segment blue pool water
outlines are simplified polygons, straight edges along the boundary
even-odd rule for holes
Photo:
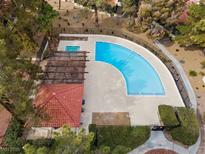
[[[70,52],[76,52],[80,50],[80,46],[66,46],[65,49],[65,51]]]
[[[137,54],[137,53],[122,46],[115,44],[103,42],[96,42],[96,61],[104,62],[112,65],[118,69],[123,75],[125,79],[127,88],[127,91],[128,95],[163,95],[165,94],[163,86],[159,77],[157,73],[151,65],[141,56]]]

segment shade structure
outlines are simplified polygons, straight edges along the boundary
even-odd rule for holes
[[[85,51],[71,52],[57,51],[49,55],[48,61],[44,74],[43,83],[46,84],[59,84],[64,83],[68,84],[79,83],[83,83],[84,81],[84,74],[89,72],[85,72],[86,62],[86,61],[90,61],[85,58],[87,58],[86,54],[87,52]]]
[[[41,127],[60,127],[66,124],[70,127],[79,127],[80,125],[80,118],[82,105],[83,91],[83,84],[44,84],[39,88],[38,93],[34,101],[34,106],[41,111],[45,112],[45,114],[49,117],[45,120],[43,120],[39,123]]]

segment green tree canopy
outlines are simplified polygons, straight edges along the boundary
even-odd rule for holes
[[[139,8],[138,14],[138,18],[139,26],[140,24],[142,30],[145,31],[149,34],[155,38],[160,38],[164,36],[166,31],[165,29],[171,30],[173,27],[174,29],[178,20],[178,17],[182,14],[183,8],[185,4],[185,0],[147,0],[145,1],[141,1],[141,4]]]
[[[43,30],[48,30],[51,26],[53,20],[57,15],[57,14],[48,3],[43,0],[12,0],[6,12],[1,12],[0,25],[0,104],[12,114],[14,118],[24,124],[30,117],[36,115],[32,105],[32,101],[31,97],[35,88],[35,80],[39,79],[39,74],[41,71],[40,67],[34,64],[31,60],[32,54],[33,56],[38,49],[37,44],[34,40],[35,34]]]
[[[49,149],[45,147],[36,147],[32,145],[28,144],[25,145],[23,149],[24,149],[25,154],[36,154],[37,152],[40,154],[47,154],[45,153],[54,154],[59,154],[63,153],[68,154],[79,154],[77,153],[90,154],[91,152],[91,148],[90,148],[94,135],[95,134],[91,133],[86,134],[84,130],[82,129],[77,133],[73,131],[67,126],[63,126],[59,132],[54,135],[54,144]]]
[[[176,41],[181,45],[184,46],[188,46],[195,45],[199,47],[205,47],[205,5],[201,4],[191,4],[188,10],[188,22],[183,25],[178,26],[177,28],[181,34],[176,37]]]

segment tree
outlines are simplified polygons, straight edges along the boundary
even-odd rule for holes
[[[133,23],[134,25],[134,20],[137,15],[139,2],[141,0],[122,0],[122,6],[123,12],[124,14],[129,16],[130,20],[130,21],[129,25],[131,23],[131,19],[133,19]]]
[[[105,0],[88,0],[88,6],[91,6],[95,11],[95,21],[97,27],[99,24],[98,11],[98,7],[102,5],[104,1]]]
[[[54,138],[55,140],[54,146],[53,147],[53,151],[55,151],[55,153],[72,153],[70,154],[79,153],[90,153],[91,149],[90,148],[91,143],[93,139],[94,135],[93,133],[88,133],[90,134],[86,135],[84,130],[82,128],[78,134],[71,130],[69,127],[65,126],[61,129],[63,130],[59,133],[56,133]]]
[[[48,3],[42,0],[12,0],[11,6],[9,8],[7,12],[2,12],[2,15],[0,19],[0,103],[5,109],[9,111],[16,120],[23,124],[29,119],[35,117],[38,112],[33,108],[31,96],[35,88],[35,80],[39,80],[41,71],[40,67],[31,62],[31,56],[35,53],[37,49],[36,43],[33,38],[34,34],[38,32],[45,29],[46,30],[50,28],[53,20],[57,14]]]
[[[149,0],[145,1],[141,1],[141,5],[140,5],[138,13],[138,17],[137,19],[140,26],[142,30],[147,32],[149,34],[154,37],[160,38],[164,36],[165,34],[166,29],[170,30],[171,32],[176,26],[176,24],[179,16],[182,14],[183,8],[185,4],[185,0],[156,0],[158,1],[152,0]]]
[[[45,147],[36,147],[33,145],[27,144],[23,147],[25,154],[35,154],[40,151],[42,154],[47,153],[54,154],[58,153],[73,154],[83,153],[84,154],[90,154],[92,151],[90,147],[91,143],[93,139],[94,135],[93,133],[85,134],[85,131],[82,129],[77,133],[73,131],[67,126],[63,126],[61,129],[61,131],[55,134],[54,137],[54,143],[49,149]]]
[[[56,11],[52,9],[54,8],[47,3],[43,3],[37,19],[39,27],[39,30],[43,31],[47,31],[51,29],[53,20],[60,14]]]
[[[38,148],[32,145],[28,144],[26,144],[25,146],[24,144],[23,150],[24,148],[24,153],[27,154],[46,154],[50,151],[49,150],[47,147],[40,147]]]
[[[191,4],[188,10],[188,22],[183,25],[178,26],[177,29],[179,30],[180,34],[175,39],[180,45],[185,46],[190,46],[195,45],[199,47],[205,47],[205,5],[201,4]]]

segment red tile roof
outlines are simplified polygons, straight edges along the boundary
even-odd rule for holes
[[[0,146],[2,144],[3,138],[9,125],[10,121],[12,116],[11,115],[8,111],[4,109],[5,110],[1,110],[0,113]]]
[[[48,85],[43,85],[39,90],[37,95],[34,101],[34,105],[38,108],[43,109],[50,119],[42,121],[40,125],[43,127],[60,127],[65,124],[69,125],[71,127],[79,127],[80,123],[80,118],[82,105],[83,89],[83,84],[46,84]]]

